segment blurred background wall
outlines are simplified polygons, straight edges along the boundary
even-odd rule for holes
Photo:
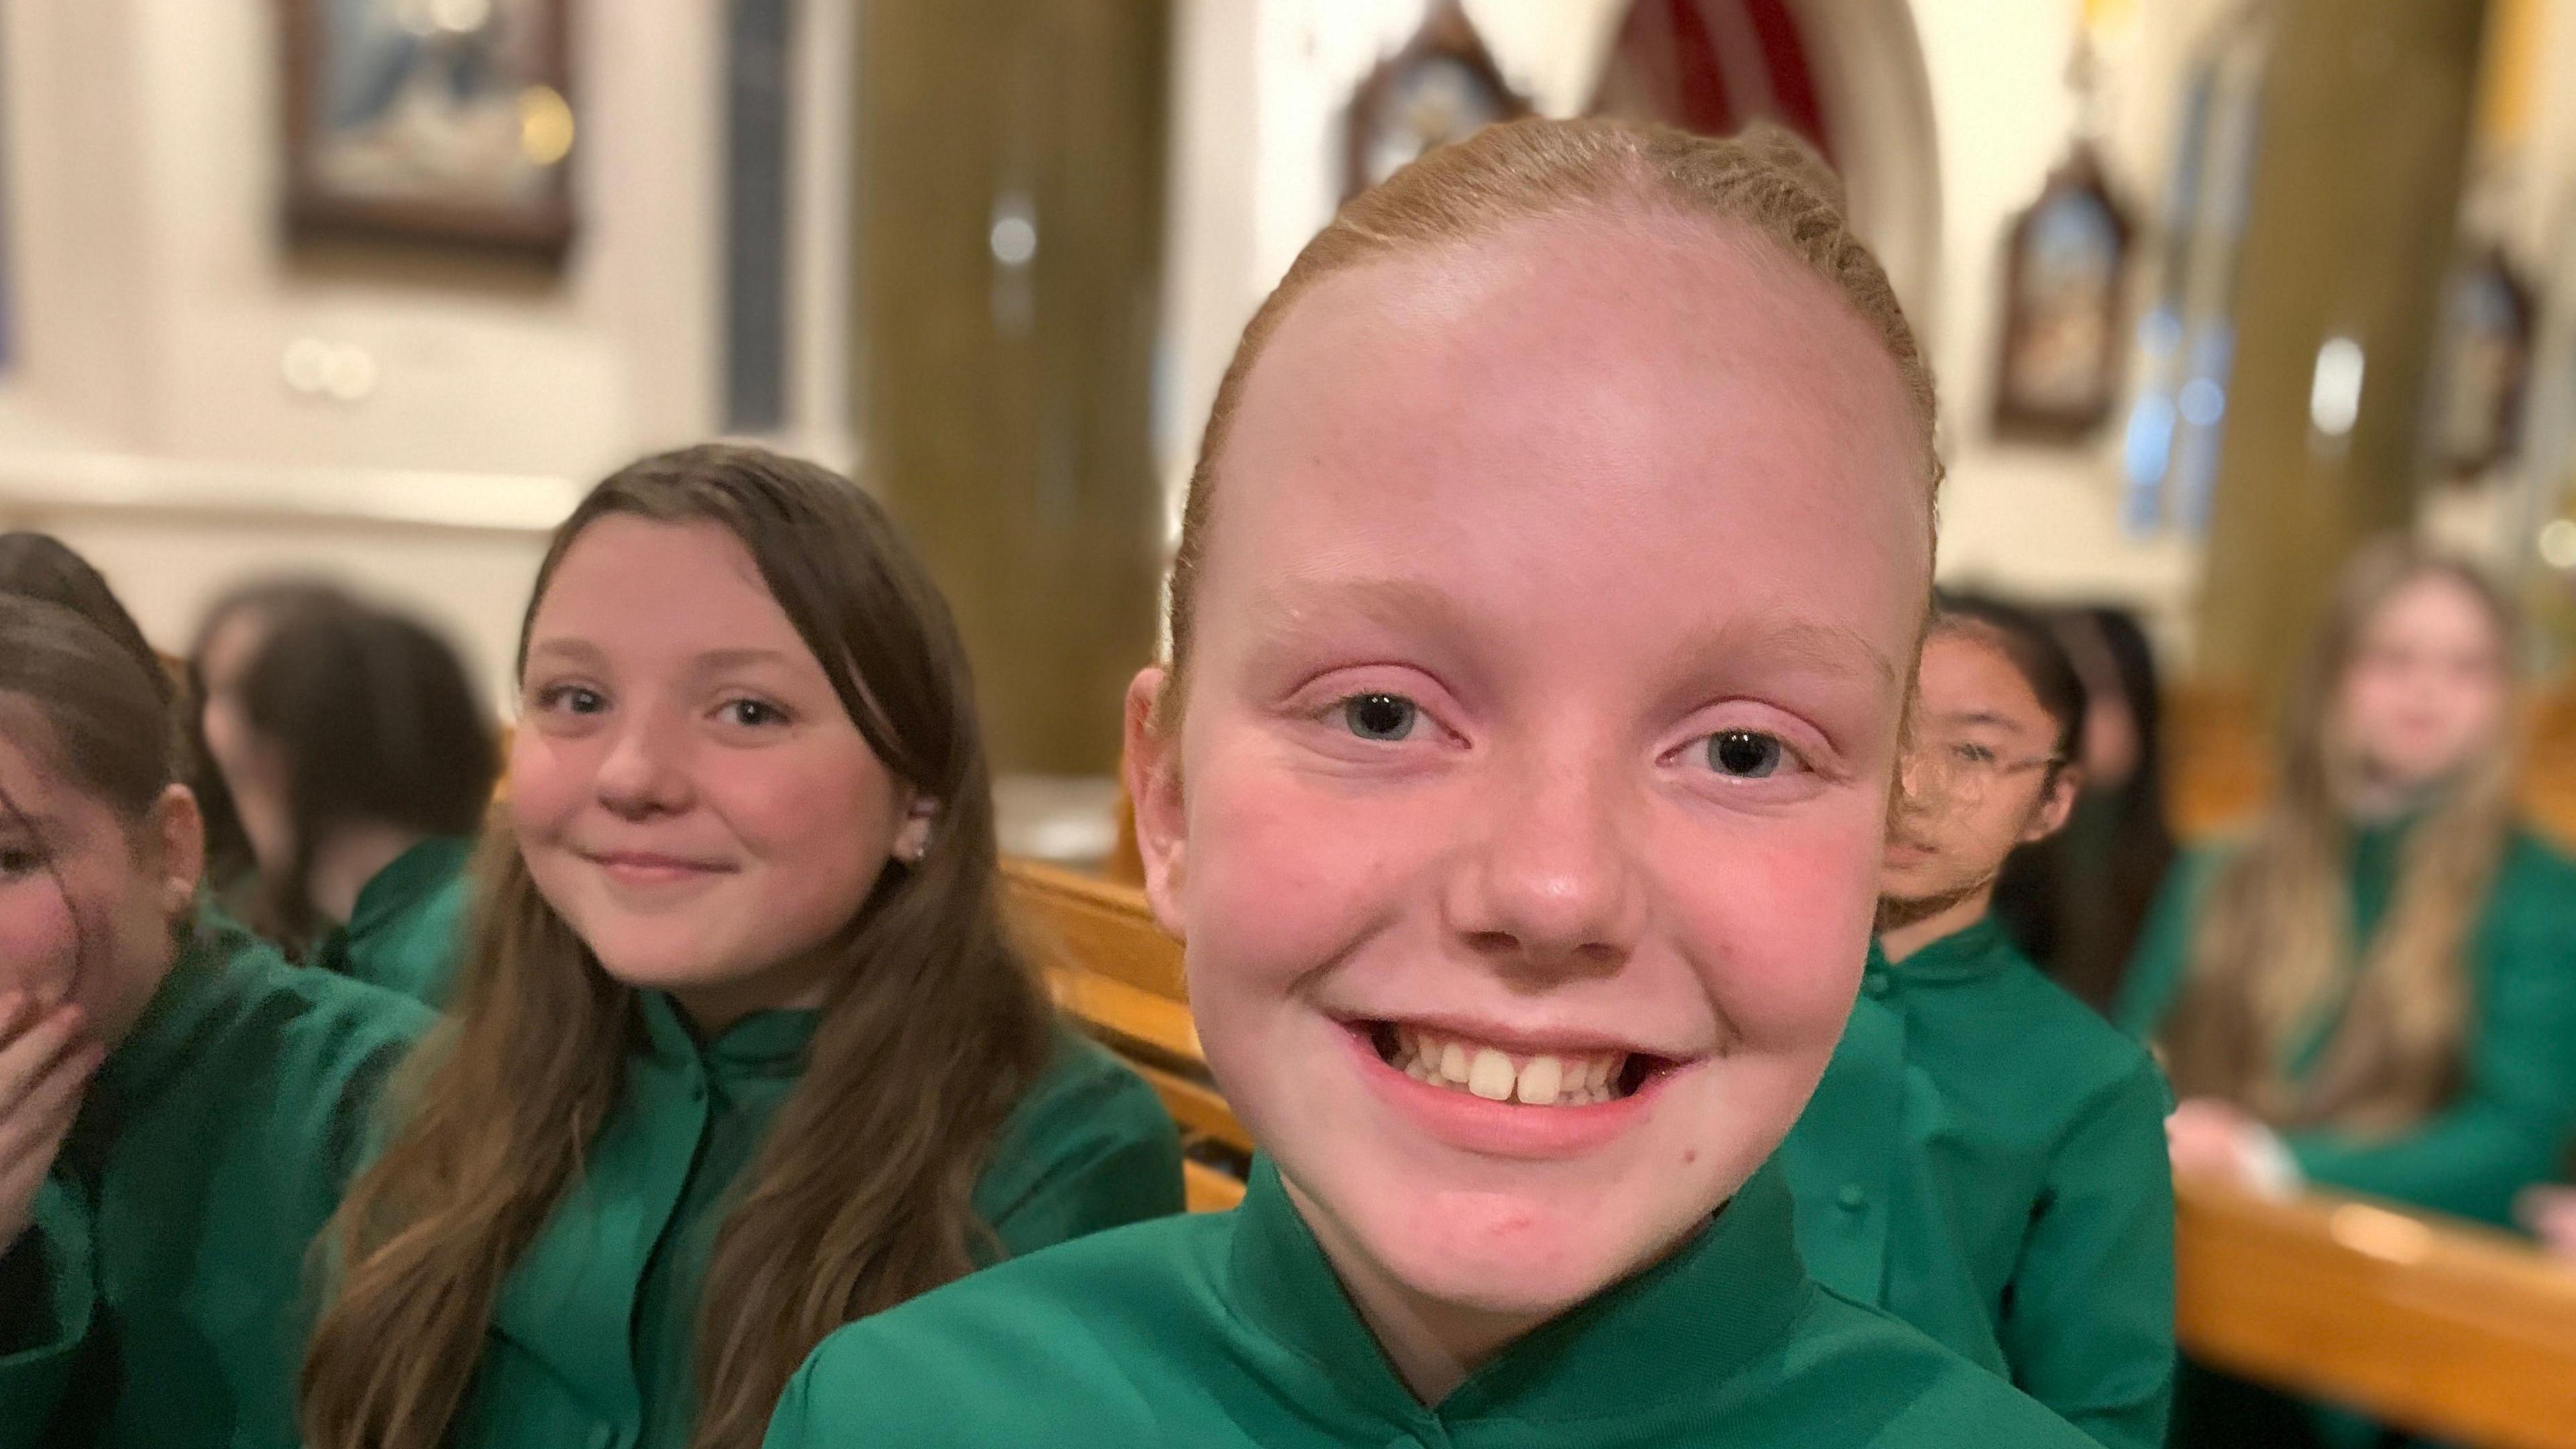
[[[1244,318],[1345,191],[1354,97],[1429,31],[1462,19],[1504,85],[1542,113],[1584,113],[1679,34],[1736,117],[1794,111],[1817,126],[1940,369],[1950,476],[1942,513],[1944,578],[2045,600],[2106,600],[2140,609],[2174,665],[2259,681],[2349,540],[2382,524],[2437,531],[2513,577],[2566,639],[2576,522],[2566,522],[2576,391],[2576,0],[1402,0],[588,0],[566,5],[572,231],[560,255],[288,227],[284,17],[465,31],[553,7],[521,0],[5,0],[0,41],[0,524],[53,528],[101,562],[161,644],[179,650],[207,598],[251,571],[323,569],[432,612],[499,687],[544,532],[599,474],[644,451],[727,432],[849,467],[921,535],[970,628],[1003,762],[1038,775],[1100,775],[1114,759],[1116,687],[1148,651],[1168,521],[1211,393]],[[2117,396],[2097,423],[2046,437],[1996,425],[2014,226],[2079,152],[2126,214]],[[2491,253],[2525,286],[2531,317],[2511,447],[2464,471],[2439,459],[2448,288]]]

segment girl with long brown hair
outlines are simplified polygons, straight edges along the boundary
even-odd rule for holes
[[[1263,1149],[1240,1208],[1103,1235],[995,1269],[835,1334],[797,1377],[772,1425],[772,1449],[854,1445],[1321,1449],[1398,1444],[2078,1446],[2083,1436],[2001,1380],[1806,1275],[1773,1151],[1811,1093],[1853,1003],[1870,928],[1906,681],[1931,597],[1931,382],[1879,267],[1844,224],[1829,173],[1783,134],[1726,141],[1604,122],[1522,121],[1435,151],[1345,206],[1255,315],[1220,389],[1191,488],[1169,604],[1172,656],[1131,685],[1126,746],[1149,898],[1186,945],[1191,1006],[1215,1076]]]
[[[111,595],[89,597],[110,628],[56,605],[0,594],[0,1444],[16,1448],[292,1443],[294,1376],[303,1341],[297,1307],[307,1249],[345,1188],[381,1082],[429,1018],[416,1003],[331,974],[303,970],[196,905],[204,839],[192,793],[176,779],[168,686]]]
[[[2186,856],[2163,892],[2116,1012],[2124,1027],[2160,1042],[2180,1104],[2167,1127],[2176,1169],[2275,1185],[2306,1179],[2502,1225],[2519,1190],[2552,1174],[2576,1128],[2576,865],[2520,827],[2514,815],[2514,618],[2505,598],[2475,570],[2395,541],[2368,550],[2350,565],[2284,715],[2276,795],[2244,844]]]
[[[402,1122],[332,1225],[326,1307],[304,1369],[301,1425],[311,1449],[427,1449],[440,1445],[752,1446],[798,1360],[829,1331],[1006,1256],[1181,1205],[1176,1133],[1149,1088],[1061,1025],[998,918],[994,820],[967,667],[944,601],[882,510],[843,477],[751,448],[704,446],[641,460],[604,480],[561,526],[539,571],[521,637],[507,817],[481,858],[477,930],[452,1019],[406,1070],[393,1105]]]

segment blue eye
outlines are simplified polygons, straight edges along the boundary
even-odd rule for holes
[[[1401,741],[1409,736],[1418,718],[1419,709],[1410,699],[1390,694],[1372,693],[1353,696],[1341,702],[1340,708],[1344,722],[1353,734],[1363,739],[1385,742]]]
[[[1722,730],[1708,737],[1707,754],[1711,767],[1722,775],[1743,779],[1767,779],[1779,770],[1786,756],[1785,746],[1777,736],[1749,730]]]

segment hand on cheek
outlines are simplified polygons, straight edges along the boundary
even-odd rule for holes
[[[4,1253],[28,1227],[34,1195],[50,1168],[77,1113],[88,1081],[103,1059],[105,1050],[90,1036],[85,1015],[75,1004],[47,1006],[19,991],[0,996],[0,1253]]]

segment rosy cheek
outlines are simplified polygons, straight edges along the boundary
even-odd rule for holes
[[[0,991],[27,991],[43,994],[57,993],[69,985],[77,944],[75,928],[58,889],[48,877],[0,884]]]
[[[596,767],[595,752],[580,743],[533,738],[523,725],[508,762],[508,809],[513,828],[524,838],[543,838],[563,827],[588,795]]]
[[[1301,971],[1327,958],[1347,942],[1352,922],[1403,879],[1413,843],[1442,827],[1435,801],[1415,801],[1413,809],[1393,810],[1304,784],[1284,773],[1229,769],[1221,761],[1193,780],[1189,806],[1187,905],[1192,938],[1206,954],[1219,954],[1243,964],[1266,962]]]
[[[1831,825],[1781,826],[1702,858],[1729,861],[1723,867],[1670,876],[1668,888],[1692,937],[1691,954],[1709,977],[1708,988],[1735,1029],[1751,1042],[1791,1045],[1838,1034],[1863,965],[1878,873],[1879,840],[1876,831],[1839,821]],[[1788,900],[1803,903],[1799,911],[1778,909]]]

